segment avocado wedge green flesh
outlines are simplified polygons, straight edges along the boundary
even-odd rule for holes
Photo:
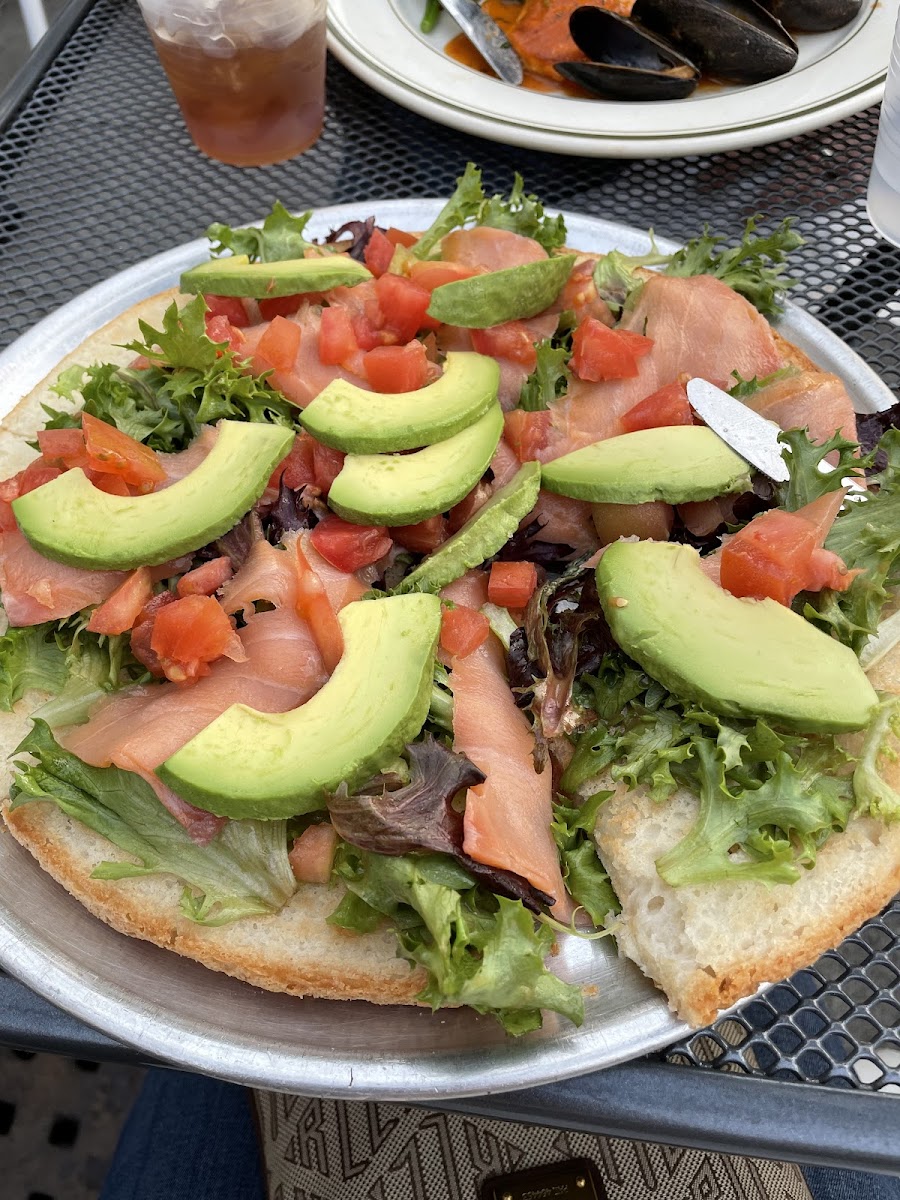
[[[750,486],[749,465],[709,428],[690,425],[641,430],[596,442],[545,464],[542,474],[542,486],[548,490],[572,498],[601,503],[636,503],[663,501],[673,504],[705,500],[721,495],[747,491]]]
[[[134,497],[111,495],[95,487],[77,467],[12,502],[17,523],[30,544],[47,558],[73,566],[101,570],[119,570],[162,563],[198,548],[227,532],[245,515],[262,494],[274,468],[289,453],[294,435],[291,429],[263,423],[223,421],[218,424],[218,435],[207,457],[185,477],[160,491]]]
[[[430,316],[444,323],[469,328],[486,328],[512,320],[525,319],[545,311],[556,299],[566,282],[577,256],[563,255],[479,275],[445,284],[435,288],[427,311]]]
[[[871,720],[879,700],[852,650],[821,631],[792,610],[771,600],[738,599],[704,575],[696,549],[675,543],[619,541],[608,547],[596,568],[597,592],[615,642],[652,677],[682,698],[698,701],[717,714],[742,718],[762,717],[799,731],[830,733],[862,728]]]
[[[501,488],[452,536],[405,577],[395,590],[400,594],[415,592],[436,592],[497,553],[506,543],[536,503],[540,487],[541,469],[538,462],[526,462],[506,485]]]
[[[449,352],[441,377],[433,383],[415,391],[393,394],[367,391],[343,379],[335,379],[301,412],[300,419],[305,429],[324,444],[347,452],[366,454],[414,449],[447,439],[475,422],[497,399],[501,371],[495,359],[472,352]]]
[[[346,255],[327,255],[322,257],[250,263],[248,256],[240,255],[210,260],[184,272],[180,280],[180,291],[187,293],[206,293],[218,295],[262,299],[329,290],[339,286],[352,286],[373,277],[365,266]]]
[[[234,704],[158,768],[158,775],[178,794],[204,810],[232,818],[279,819],[325,808],[325,795],[344,783],[352,789],[379,771],[419,734],[427,715],[432,687],[434,654],[440,630],[441,606],[437,596],[416,595],[355,602],[344,608],[339,616],[344,639],[344,653],[329,682],[305,704],[284,714],[263,713],[242,704]]]
[[[489,465],[502,435],[504,425],[501,407],[495,401],[484,415],[460,433],[410,454],[348,455],[329,492],[328,505],[342,518],[355,523],[393,526],[413,524],[450,509],[473,488]]]

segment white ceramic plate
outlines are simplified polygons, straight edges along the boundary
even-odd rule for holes
[[[612,102],[541,93],[512,86],[459,64],[444,53],[445,44],[459,29],[446,13],[435,31],[427,37],[418,30],[425,0],[329,0],[329,44],[333,53],[362,80],[397,103],[447,126],[507,144],[574,155],[622,158],[671,157],[749,147],[779,140],[833,123],[880,101],[900,0],[868,0],[853,23],[832,33],[799,35],[800,58],[792,73],[751,87],[703,88],[686,100],[651,103]]]
[[[552,968],[566,980],[587,988],[584,1025],[578,1029],[550,1012],[542,1029],[519,1039],[508,1039],[493,1020],[466,1010],[429,1011],[405,1006],[381,1007],[364,1003],[298,999],[261,991],[144,942],[115,933],[68,896],[0,826],[0,966],[65,1010],[144,1054],[246,1085],[311,1095],[424,1101],[522,1088],[572,1077],[651,1052],[681,1037],[687,1030],[670,1012],[664,998],[631,963],[617,957],[611,943],[564,938]],[[91,333],[141,299],[174,285],[182,271],[207,256],[207,241],[201,238],[138,264],[85,292],[32,329],[0,355],[0,417]],[[892,393],[845,344],[802,310],[789,305],[778,330],[820,365],[845,379],[859,411],[873,411],[893,403]],[[374,213],[379,225],[426,229],[441,206],[439,199],[350,204],[317,212],[308,229],[317,238],[350,220]],[[587,250],[644,253],[649,248],[647,234],[612,222],[566,214],[569,244]]]

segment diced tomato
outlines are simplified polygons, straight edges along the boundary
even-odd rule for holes
[[[365,526],[352,524],[331,513],[314,527],[310,535],[313,546],[331,565],[345,572],[352,572],[377,561],[389,552],[392,542],[384,526]]]
[[[62,473],[59,467],[53,465],[49,465],[40,458],[38,458],[28,465],[18,476],[18,495],[24,495],[53,480]]]
[[[574,267],[560,294],[559,302],[563,310],[573,311],[578,318],[597,315],[594,311],[598,296],[593,277],[595,262],[591,259],[585,259]]]
[[[14,531],[18,528],[10,502],[0,498],[0,532],[10,532]]]
[[[496,562],[492,564],[488,585],[488,598],[492,603],[512,609],[525,608],[537,585],[537,571],[534,563],[528,562]]]
[[[465,657],[471,653],[486,640],[490,632],[490,627],[487,617],[477,610],[461,605],[443,608],[441,620],[440,644],[447,653],[456,657]]]
[[[447,519],[441,515],[437,515],[412,525],[391,528],[391,535],[396,543],[408,550],[424,554],[429,553],[448,538],[448,526]]]
[[[447,283],[469,278],[477,273],[474,269],[458,263],[437,261],[416,261],[411,264],[409,271],[409,276],[412,281],[430,291]]]
[[[327,884],[330,880],[338,839],[337,833],[330,822],[323,822],[310,826],[295,840],[288,856],[293,873],[298,882],[310,884]]]
[[[409,247],[415,245],[418,240],[416,235],[399,229],[395,227],[390,227],[384,232],[387,239],[395,246],[399,246]]]
[[[309,625],[327,671],[333,673],[342,656],[344,647],[342,629],[320,578],[304,554],[299,537],[296,541],[296,561],[298,577],[298,587],[296,609],[299,616]]]
[[[359,350],[349,312],[340,306],[328,306],[322,310],[321,319],[318,335],[318,353],[320,361],[325,365],[341,365]]]
[[[626,330],[609,329],[594,317],[587,317],[578,325],[573,336],[572,368],[580,379],[593,382],[634,377],[638,374],[637,360],[653,348],[653,340]]]
[[[84,412],[82,419],[82,425],[90,467],[97,471],[121,477],[126,483],[151,490],[154,485],[165,480],[166,474],[155,452],[149,447],[124,433],[115,427]]]
[[[213,595],[233,574],[231,560],[225,555],[207,562],[183,575],[178,582],[176,590],[179,597],[191,595]]]
[[[282,316],[275,316],[262,335],[257,346],[257,354],[277,370],[286,371],[293,367],[300,347],[302,333],[300,325]]]
[[[726,542],[721,553],[721,583],[723,588],[740,597],[770,598],[788,606],[802,590],[816,591],[826,587],[841,591],[847,589],[858,571],[847,571],[840,557],[822,547],[843,498],[843,491],[825,495],[792,514],[776,509],[761,514]]]
[[[144,608],[153,597],[153,588],[149,567],[140,567],[129,574],[123,583],[101,604],[93,612],[87,626],[88,631],[108,635],[121,634],[132,628]]]
[[[209,664],[226,654],[239,660],[244,652],[231,621],[219,603],[212,596],[190,595],[168,604],[156,613],[149,647],[157,655],[164,674],[173,682],[192,683],[209,672]]]
[[[217,344],[226,344],[230,350],[237,351],[245,339],[239,328],[232,325],[226,316],[207,313],[205,317],[206,333],[210,340]]]
[[[314,440],[308,433],[302,432],[295,437],[290,452],[278,465],[268,481],[267,490],[276,493],[281,483],[290,488],[297,490],[315,481],[314,451]]]
[[[205,294],[204,296],[209,316],[222,316],[226,318],[231,326],[238,328],[247,327],[251,323],[245,307],[242,301],[239,297],[222,296],[213,294]]]
[[[363,367],[368,380],[374,391],[381,393],[403,393],[417,390],[425,386],[428,376],[428,361],[423,343],[415,339],[403,346],[383,346],[374,348],[364,355]]]
[[[377,226],[373,231],[364,250],[364,261],[366,266],[374,276],[379,277],[388,271],[395,249],[395,244]]]
[[[318,298],[319,294],[295,294],[279,297],[263,298],[258,301],[258,305],[261,318],[265,321],[271,321],[277,316],[287,317],[296,314],[299,309],[304,302],[312,303]]]
[[[327,495],[334,481],[341,470],[346,456],[345,452],[326,446],[315,439],[311,439],[314,477],[315,484],[323,495]]]
[[[90,467],[85,467],[84,472],[91,483],[99,490],[111,495],[129,497],[134,494],[131,488],[121,476],[102,471],[98,471]],[[150,489],[145,487],[145,491]]]
[[[62,465],[69,467],[86,465],[87,457],[84,434],[81,428],[71,428],[69,429],[47,429],[39,431],[37,435],[38,444],[45,462],[49,464]]]
[[[406,343],[415,337],[419,330],[436,328],[441,324],[426,316],[426,312],[431,300],[431,293],[419,284],[403,276],[387,274],[376,280],[374,287],[377,300],[382,316],[382,328],[395,335],[398,343]]]
[[[693,424],[693,412],[687,397],[685,385],[679,382],[674,382],[660,389],[644,399],[626,412],[621,419],[624,429],[628,432],[653,428],[687,425]]]
[[[484,329],[472,329],[471,334],[473,349],[479,353],[494,357],[508,359],[520,364],[531,372],[534,368],[538,359],[532,338],[522,321],[512,321]]]
[[[549,410],[529,411],[514,409],[504,415],[505,439],[521,463],[535,460],[540,450],[547,444],[551,426],[551,414]]]

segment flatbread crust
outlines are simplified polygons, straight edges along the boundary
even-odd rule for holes
[[[869,819],[852,822],[847,832],[832,838],[821,852],[816,868],[791,887],[745,883],[671,889],[656,875],[654,860],[681,836],[693,819],[697,801],[683,793],[661,809],[639,791],[618,795],[604,807],[597,831],[598,845],[624,907],[616,937],[621,951],[634,960],[668,996],[670,1004],[691,1025],[709,1024],[718,1010],[753,992],[762,982],[781,978],[806,965],[878,912],[900,888],[900,826],[886,827]],[[386,930],[360,936],[332,928],[324,920],[342,898],[340,885],[304,886],[277,915],[245,919],[217,928],[201,927],[178,914],[181,884],[165,876],[114,882],[89,878],[99,861],[128,858],[107,841],[50,804],[33,803],[10,812],[7,798],[0,806],[7,829],[68,892],[115,930],[143,939],[268,990],[335,999],[365,999],[375,1003],[412,1003],[426,982],[424,972],[397,958],[395,936]],[[0,424],[0,477],[8,477],[35,456],[26,443],[43,421],[42,404],[62,405],[49,388],[62,369],[75,363],[130,360],[131,353],[114,347],[135,337],[139,317],[155,325],[178,292],[174,289],[139,303],[101,329],[67,357]],[[29,727],[28,715],[44,697],[28,695],[12,714],[0,718],[0,795],[8,796],[12,772],[7,758]],[[783,358],[803,369],[817,369],[807,356],[775,333]],[[896,675],[900,692],[900,649],[882,670]]]

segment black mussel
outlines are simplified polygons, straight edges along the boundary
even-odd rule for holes
[[[555,63],[556,70],[567,79],[605,98],[635,101],[652,101],[684,98],[694,92],[699,80],[699,70],[690,60],[659,37],[606,10],[589,6],[575,9],[570,18],[570,33],[577,46],[592,61]]]
[[[837,29],[853,20],[862,8],[863,0],[761,0],[762,4],[784,25],[789,29],[805,32],[816,32]]]
[[[757,83],[787,73],[797,62],[798,48],[791,36],[774,16],[754,0],[637,0],[631,14],[633,20],[664,37],[699,64],[704,71],[716,78],[744,84]]]

